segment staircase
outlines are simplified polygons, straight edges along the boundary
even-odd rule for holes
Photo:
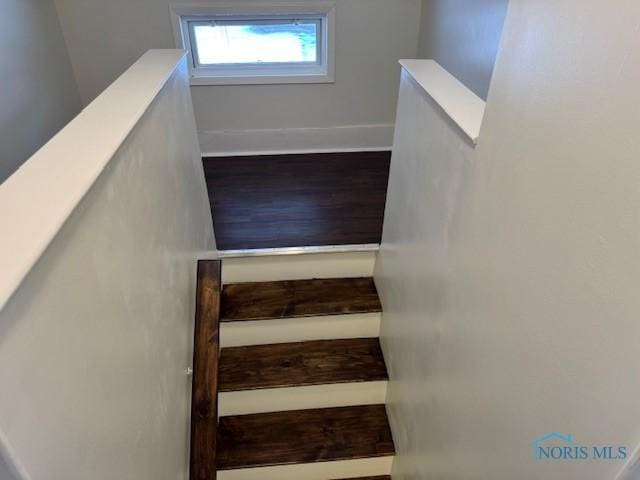
[[[230,283],[222,287],[220,303],[220,349],[217,374],[218,412],[215,459],[218,480],[332,480],[339,479],[388,480],[395,449],[384,406],[388,376],[378,338],[381,306],[373,280],[369,278],[323,278]]]

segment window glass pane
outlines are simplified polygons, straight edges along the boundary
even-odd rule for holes
[[[193,31],[198,53],[199,63],[203,65],[224,64],[285,63],[317,63],[317,36],[318,22],[306,20],[294,23],[276,22],[258,22],[251,24],[204,25],[200,24],[194,25]]]

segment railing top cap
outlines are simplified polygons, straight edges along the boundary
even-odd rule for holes
[[[150,50],[143,56],[0,186],[0,220],[3,232],[0,239],[0,309],[2,309],[47,248],[156,97],[186,54],[180,50]]]
[[[403,68],[416,82],[442,109],[475,145],[478,140],[486,103],[441,66],[434,60],[406,59],[399,61]]]

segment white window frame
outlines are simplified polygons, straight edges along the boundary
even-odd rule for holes
[[[249,3],[240,0],[233,3],[186,4],[170,4],[172,22],[176,46],[188,52],[191,80],[192,85],[282,84],[301,83],[334,83],[335,61],[335,1],[312,1],[303,2]],[[240,21],[248,19],[256,20],[307,19],[317,21],[320,27],[318,49],[318,63],[288,63],[249,65],[234,65],[210,67],[198,64],[191,41],[192,36],[191,27],[197,21],[209,22],[212,16],[222,21]]]

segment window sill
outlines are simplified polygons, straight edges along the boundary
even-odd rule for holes
[[[192,86],[232,85],[255,85],[290,84],[308,84],[331,83],[335,82],[334,75],[276,75],[244,76],[192,76],[190,82]]]

